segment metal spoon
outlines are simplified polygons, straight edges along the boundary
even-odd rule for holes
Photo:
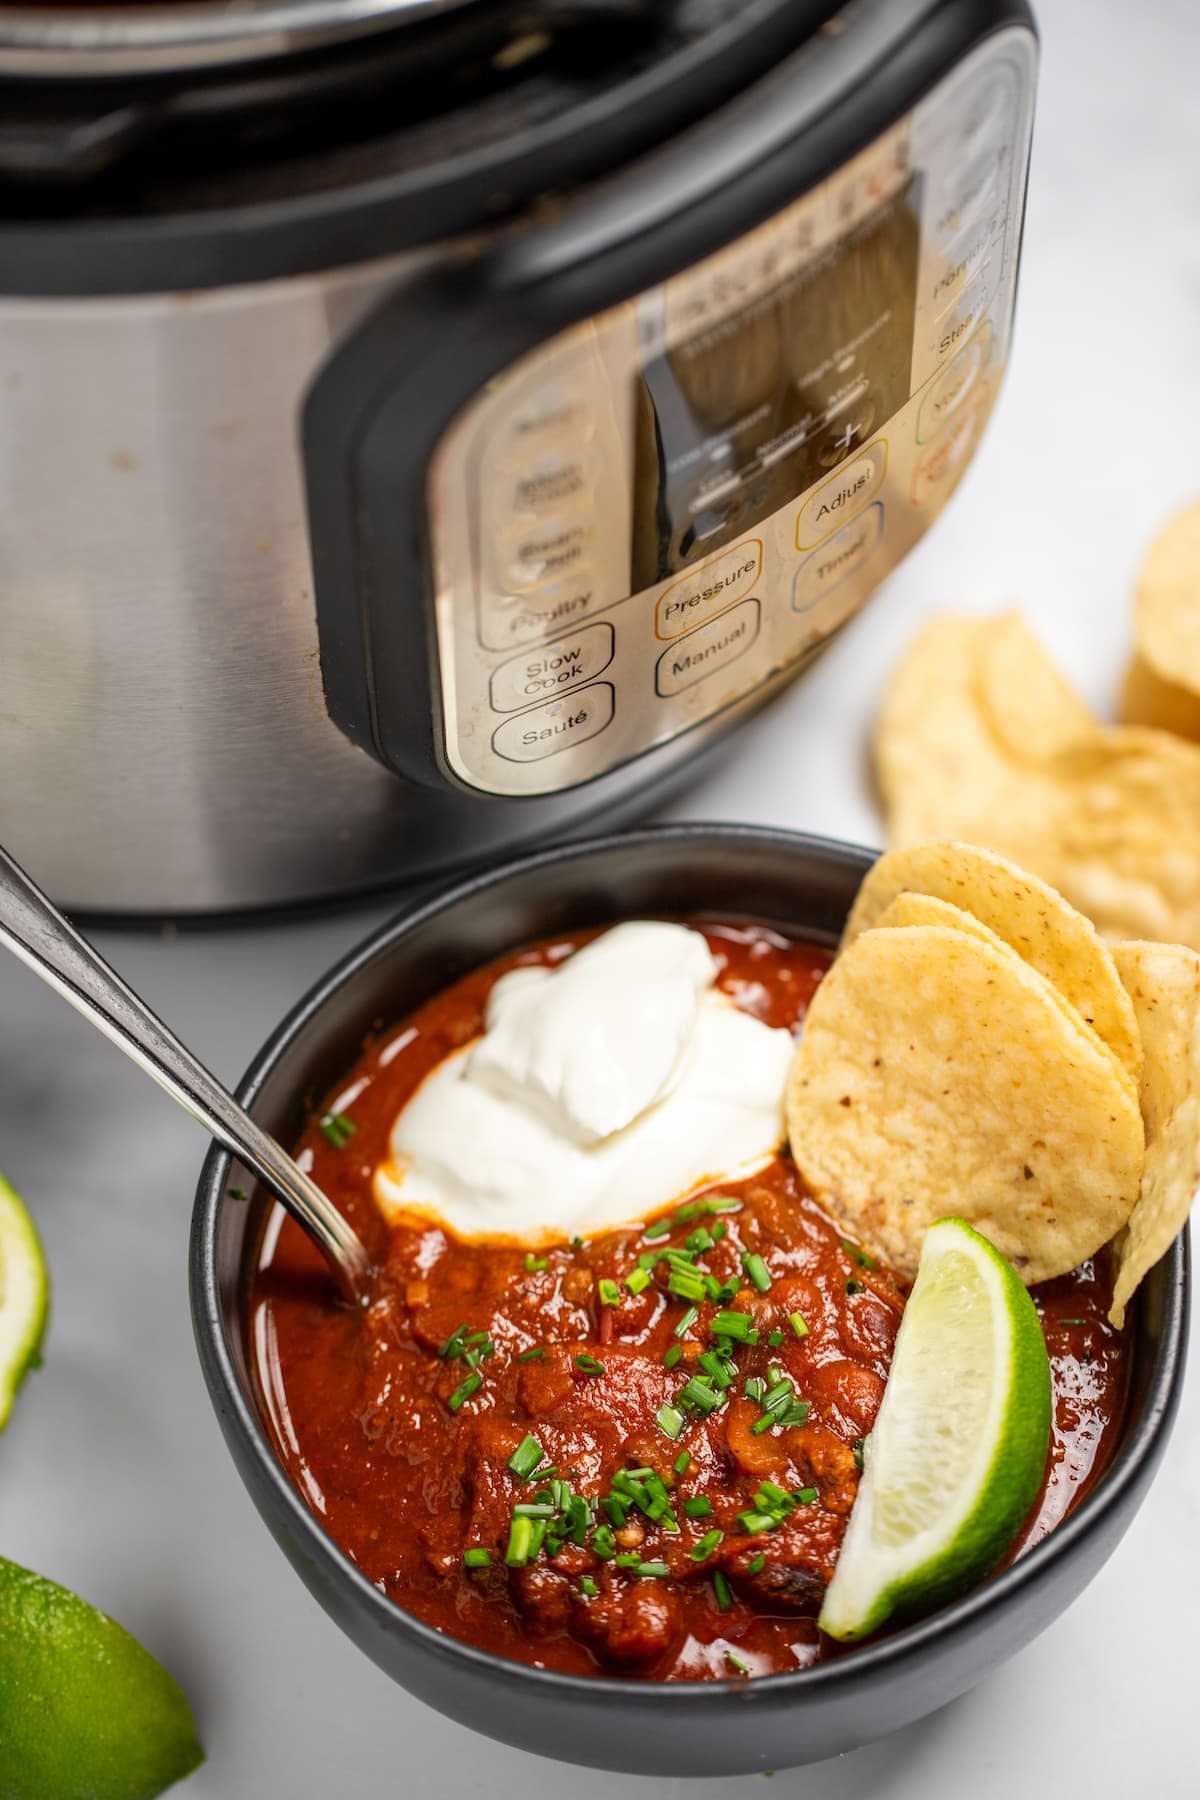
[[[347,1299],[361,1301],[369,1287],[370,1261],[365,1245],[323,1192],[270,1135],[263,1130],[112,969],[0,847],[0,942],[89,1020],[160,1085],[274,1194],[327,1258]]]

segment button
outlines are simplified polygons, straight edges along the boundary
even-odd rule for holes
[[[592,500],[592,482],[591,462],[577,449],[568,448],[549,452],[513,469],[509,505],[514,516],[530,516]]]
[[[927,390],[921,402],[916,427],[916,441],[920,444],[932,439],[951,415],[966,399],[973,389],[985,362],[989,344],[989,334],[985,331],[977,335],[958,353]]]
[[[792,608],[801,614],[815,606],[864,563],[879,543],[882,533],[884,513],[883,503],[876,501],[861,516],[839,530],[801,564],[793,583]]]
[[[814,548],[850,516],[865,507],[882,484],[887,464],[887,440],[879,440],[864,453],[842,467],[837,473],[814,491],[801,509],[796,523],[796,548],[802,550]]]
[[[579,625],[592,614],[602,609],[602,602],[592,581],[585,578],[543,584],[534,592],[516,595],[493,594],[484,596],[480,636],[487,649],[502,650],[551,638],[572,625]]]
[[[492,748],[505,760],[523,763],[540,760],[572,748],[599,734],[612,721],[616,694],[610,683],[598,683],[567,698],[557,699],[535,709],[504,721],[492,736]]]
[[[942,500],[947,496],[966,464],[986,414],[990,391],[988,382],[976,382],[972,400],[963,412],[951,418],[943,431],[921,453],[913,473],[911,495],[913,506],[923,507]]]
[[[931,348],[938,359],[943,359],[962,347],[985,318],[992,299],[992,276],[994,264],[989,262],[978,278],[945,313],[935,326]]]
[[[1000,194],[1007,155],[1007,146],[999,150],[990,147],[970,160],[962,172],[955,171],[946,183],[943,201],[935,226],[935,235],[940,244],[949,242],[977,220],[986,208],[991,207]]]
[[[985,219],[970,226],[948,245],[930,294],[930,301],[937,317],[957,295],[983,268],[988,258],[1002,215],[990,215]]]
[[[535,701],[585,685],[607,668],[614,655],[615,635],[610,623],[596,623],[574,634],[507,661],[492,673],[490,687],[491,707],[498,712],[510,712],[529,706]]]
[[[592,525],[570,515],[557,514],[539,524],[503,534],[497,543],[500,588],[522,593],[556,583],[568,576],[576,580],[591,569]]]
[[[727,666],[747,651],[758,636],[761,624],[761,608],[757,598],[749,598],[739,603],[681,639],[661,655],[656,666],[656,690],[660,696],[667,697]]]
[[[576,443],[588,442],[594,433],[594,421],[584,399],[566,383],[552,381],[526,395],[516,403],[506,435],[514,447],[528,448],[532,441],[569,437]]]
[[[655,616],[655,633],[660,640],[673,638],[722,611],[738,596],[747,592],[758,580],[762,571],[762,541],[749,538],[737,546],[724,551],[671,584],[658,599]]]
[[[1007,141],[1011,134],[1013,89],[1007,71],[993,70],[985,81],[979,84],[964,104],[960,121],[961,142],[971,152],[988,142]]]

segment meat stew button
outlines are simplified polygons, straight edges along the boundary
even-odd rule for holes
[[[610,683],[602,682],[504,721],[493,734],[492,747],[505,760],[524,763],[539,760],[569,749],[595,736],[606,728],[613,718],[615,698],[614,688]]]

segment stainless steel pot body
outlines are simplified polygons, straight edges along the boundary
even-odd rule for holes
[[[172,914],[279,905],[353,892],[475,860],[496,846],[562,835],[598,812],[636,808],[638,792],[697,757],[697,733],[579,793],[516,806],[406,783],[351,744],[328,717],[322,686],[296,425],[302,396],[317,366],[372,302],[429,264],[425,253],[398,259],[289,280],[175,295],[0,301],[0,838],[62,905],[97,912]]]

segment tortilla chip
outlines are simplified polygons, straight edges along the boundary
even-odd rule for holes
[[[1139,655],[1135,654],[1126,672],[1120,700],[1120,716],[1125,723],[1154,727],[1194,741],[1200,740],[1200,695],[1182,686],[1165,680]]]
[[[944,926],[914,926],[868,930],[843,949],[813,998],[790,1076],[786,1100],[793,1157],[813,1193],[848,1229],[906,1275],[915,1275],[923,1235],[935,1220],[951,1212],[965,1218],[994,1243],[1028,1284],[1067,1273],[1126,1224],[1140,1188],[1144,1143],[1141,1117],[1121,1065],[1082,1023],[1075,1023],[1039,973],[1008,951]]]
[[[1143,564],[1138,581],[1135,606],[1135,631],[1140,654],[1162,680],[1200,694],[1200,500],[1178,512],[1158,535]]]
[[[1140,1095],[1146,1138],[1145,1163],[1138,1201],[1116,1246],[1118,1263],[1110,1321],[1122,1328],[1128,1302],[1146,1273],[1157,1263],[1186,1224],[1200,1178],[1200,954],[1175,945],[1135,942],[1118,945],[1113,952],[1117,967],[1133,999],[1145,1050]]]
[[[990,729],[1009,757],[1018,763],[1040,763],[1081,741],[1087,741],[1097,729],[1097,721],[1041,646],[1018,611],[1014,610],[977,621],[974,655],[976,690]]]
[[[843,940],[846,945],[878,921],[897,896],[906,890],[948,901],[981,922],[1056,989],[1113,1052],[1136,1087],[1141,1065],[1141,1047],[1134,1010],[1109,950],[1090,921],[1047,884],[993,851],[956,843],[929,843],[883,855],[864,879],[849,917]]]

